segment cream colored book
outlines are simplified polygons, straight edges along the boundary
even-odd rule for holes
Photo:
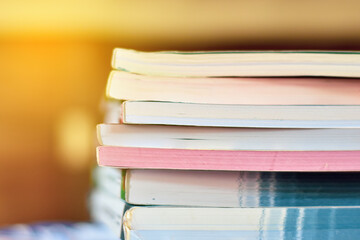
[[[291,129],[280,129],[270,128],[266,129],[258,128],[226,128],[204,127],[168,126],[144,125],[104,124],[98,124],[97,129],[99,143],[104,146],[126,147],[147,148],[178,149],[220,150],[283,151],[347,151],[360,150],[360,128]]]
[[[288,76],[320,76],[343,77],[360,77],[360,52],[332,51],[327,52],[321,51],[221,51],[185,52],[167,51],[169,52],[142,52],[126,49],[118,48],[114,50],[112,62],[113,68],[144,75],[163,76],[190,77],[217,76],[240,76],[251,77]]]

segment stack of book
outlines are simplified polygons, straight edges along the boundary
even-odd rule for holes
[[[98,138],[101,146],[97,148],[97,159],[100,166],[95,169],[94,176],[97,185],[90,200],[93,219],[107,224],[119,237],[127,240],[208,239],[353,239],[360,235],[360,173],[360,114],[360,74],[360,52],[318,52],[312,51],[294,52],[290,51],[270,52],[140,52],[123,49],[115,49],[112,64],[115,70],[111,72],[107,87],[107,97],[112,100],[108,105],[105,123],[97,126]]]

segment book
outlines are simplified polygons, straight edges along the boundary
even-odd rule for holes
[[[124,231],[126,240],[163,240],[167,239],[178,240],[214,240],[223,239],[227,240],[240,239],[262,239],[266,240],[283,239],[334,239],[349,240],[356,239],[360,234],[360,207],[316,207],[290,208],[180,208],[158,207],[134,207],[126,212],[124,218]]]
[[[121,118],[122,112],[122,105],[120,101],[107,99],[105,102],[105,100],[101,102],[101,111],[103,114],[104,119],[103,120],[104,123],[117,123],[122,122]]]
[[[124,168],[145,169],[172,169],[195,170],[216,170],[239,171],[292,171],[301,172],[306,171],[329,172],[356,171],[360,171],[360,151],[243,151],[221,150],[203,150],[181,149],[140,148],[132,147],[121,147],[101,146],[97,148],[97,161],[100,166],[108,166]]]
[[[98,139],[101,146],[97,147],[97,162],[100,167],[93,172],[97,188],[92,199],[93,218],[109,226],[117,236],[126,240],[259,239],[353,239],[360,235],[360,174],[360,109],[360,52],[278,51],[254,52],[140,52],[124,49],[115,49],[112,64],[114,69],[110,74],[105,93],[112,102],[106,106],[105,123],[97,126]]]
[[[103,224],[107,226],[114,236],[118,237],[118,238],[123,236],[122,228],[123,223],[122,219],[125,212],[129,207],[124,201],[110,194],[106,194],[108,193],[98,188],[97,189],[93,189],[89,199],[89,208],[92,220],[95,222]]]
[[[265,129],[257,128],[232,128],[169,126],[135,125],[111,124],[99,124],[97,127],[98,138],[99,144],[107,146],[130,147],[157,148],[184,149],[231,150],[253,150],[276,151],[321,151],[360,150],[360,128],[337,128],[321,129],[277,129],[269,128]]]
[[[92,172],[92,177],[94,184],[95,188],[101,190],[100,192],[112,195],[113,196],[118,198],[122,198],[123,187],[122,185],[124,182],[123,178],[125,178],[125,170],[117,169],[118,168],[104,167],[95,167]]]
[[[360,205],[360,173],[327,173],[261,172],[212,171],[159,170],[130,169],[125,171],[118,169],[106,167],[97,167],[96,171],[103,174],[97,176],[97,181],[107,193],[122,199],[133,205],[193,206],[206,207],[292,207],[315,206],[355,206]]]
[[[141,101],[125,101],[122,106],[123,110],[122,112],[117,108],[113,108],[114,116],[113,120],[107,122],[119,123],[120,119],[124,124],[147,124],[170,125],[205,126],[214,127],[245,127],[268,128],[343,128],[360,127],[360,105],[246,105],[224,104],[206,104],[171,102]]]
[[[360,105],[360,83],[359,79],[334,78],[229,78],[201,77],[197,78],[163,77],[157,77],[141,75],[120,71],[112,71],[107,82],[106,95],[110,98],[122,100],[160,101],[179,102],[214,104],[234,104],[267,105]]]
[[[317,51],[236,51],[176,52],[177,51],[152,52],[142,52],[126,49],[116,48],[113,53],[112,66],[116,69],[121,69],[126,71],[145,75],[164,76],[191,77],[208,76],[244,76],[248,77],[257,76],[264,76],[268,77],[279,76],[320,76],[343,77],[360,77],[360,54],[356,51],[331,51],[327,52]]]

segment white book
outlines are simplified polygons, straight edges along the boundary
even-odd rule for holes
[[[112,110],[119,112],[115,119],[119,122],[120,117],[125,124],[148,124],[171,125],[205,126],[214,127],[245,127],[280,128],[343,128],[360,127],[360,105],[244,105],[222,104],[207,104],[168,102],[140,101],[125,101],[123,104],[123,113],[121,117],[119,107]]]
[[[144,125],[101,124],[97,125],[98,139],[101,145],[109,146],[130,147],[159,148],[190,149],[217,150],[255,150],[278,151],[313,151],[360,150],[360,128],[310,129],[275,129],[269,128],[265,129],[255,128],[225,128],[203,127],[167,126]]]
[[[343,208],[339,207],[299,208],[180,208],[158,207],[134,207],[127,211],[124,217],[124,224],[125,240],[200,240],[216,240],[220,239],[231,240],[237,239],[248,240],[258,239],[267,240],[310,239],[331,239],[352,240],[357,238],[360,233],[360,207],[355,207]]]
[[[113,68],[125,70],[131,72],[145,75],[164,76],[190,77],[209,76],[277,76],[323,76],[346,77],[360,77],[360,56],[359,52],[330,51],[328,52],[314,51],[253,51],[193,52],[142,52],[131,50],[118,48],[114,50],[112,62]]]
[[[284,207],[295,206],[299,207],[306,206],[355,206],[360,205],[360,175],[356,173],[313,173],[263,172],[205,171],[163,170],[126,170],[126,174],[122,177],[121,170],[113,168],[118,174],[117,180],[104,177],[97,179],[103,185],[113,186],[117,183],[119,187],[107,188],[112,195],[121,198],[132,205],[156,205],[179,206],[220,207]],[[100,171],[106,172],[106,167],[98,167]]]

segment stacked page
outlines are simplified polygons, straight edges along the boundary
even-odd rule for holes
[[[179,239],[352,239],[359,234],[360,218],[360,84],[360,52],[277,51],[257,52],[140,52],[124,49],[115,49],[112,64],[114,69],[110,74],[106,91],[108,101],[104,123],[97,126],[97,134],[100,145],[97,149],[97,161],[99,165],[94,172],[94,179],[97,186],[92,195],[90,204],[94,220],[104,223],[124,240]]]

